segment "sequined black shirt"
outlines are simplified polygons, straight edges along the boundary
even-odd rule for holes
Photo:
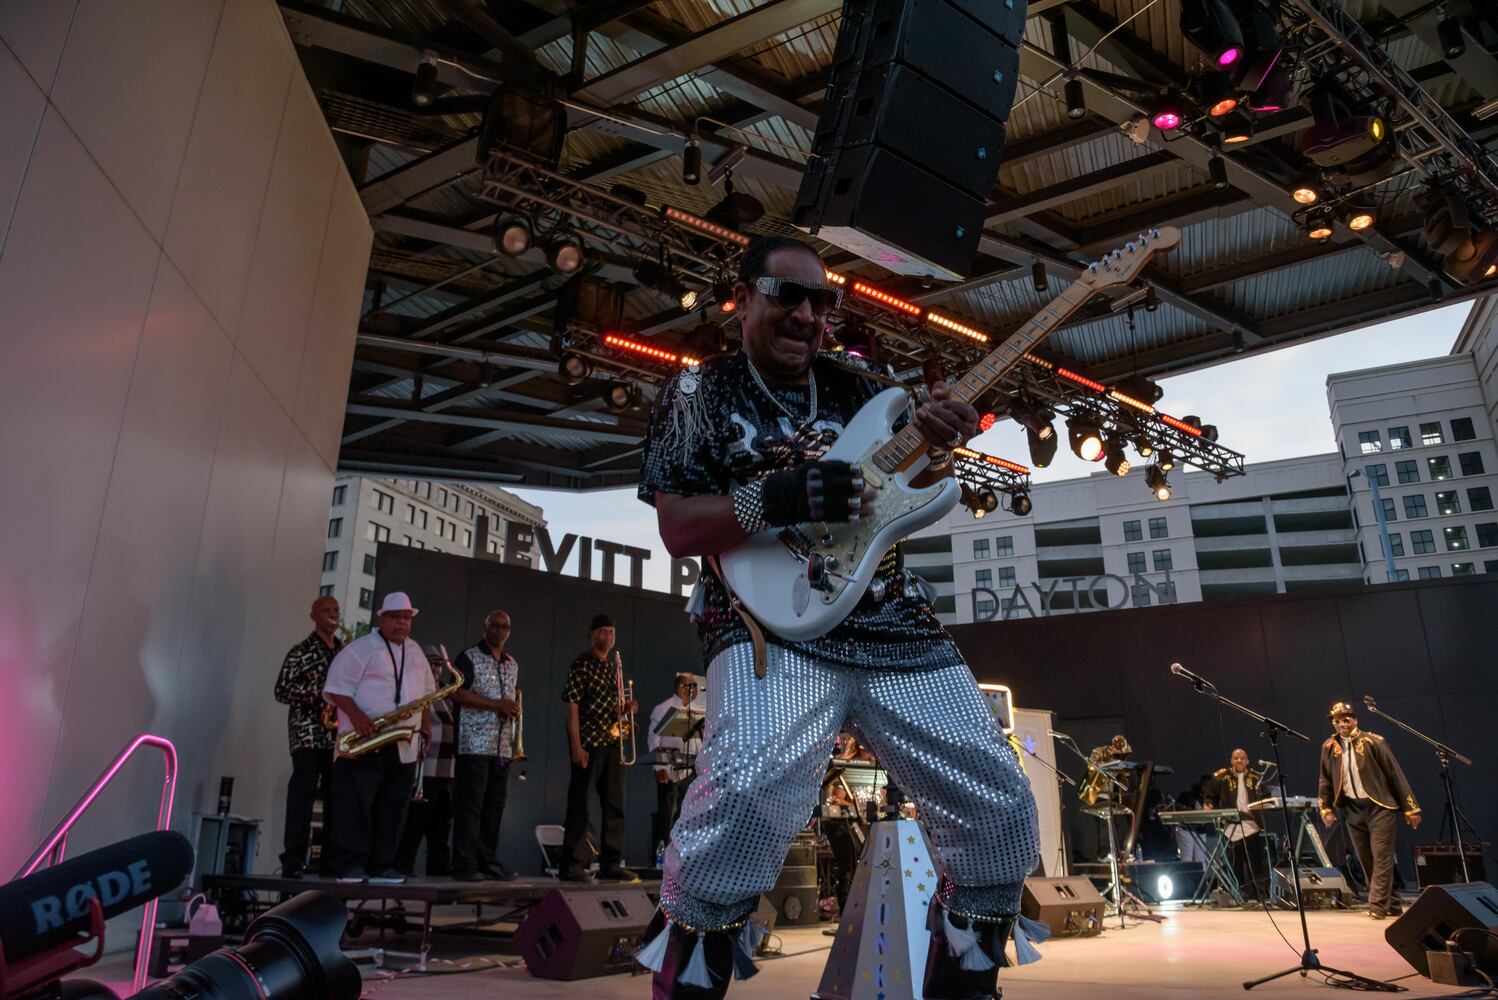
[[[343,645],[336,637],[331,649],[315,631],[289,650],[284,659],[274,689],[275,700],[288,705],[288,739],[291,752],[303,750],[330,750],[335,743],[336,731],[325,728],[322,722],[324,701],[322,693],[331,661]]]
[[[561,700],[578,704],[580,743],[585,750],[614,744],[618,738],[609,731],[618,720],[618,683],[617,672],[613,665],[598,658],[592,651],[588,650],[578,655],[569,668]]]
[[[686,496],[725,495],[737,486],[776,470],[815,460],[826,452],[853,416],[882,386],[823,356],[813,363],[817,387],[817,413],[797,428],[781,407],[803,416],[811,403],[807,387],[770,387],[782,405],[778,406],[752,377],[746,353],[740,352],[673,375],[658,395],[644,445],[639,498],[653,505],[656,491]],[[885,556],[875,577],[886,584],[883,602],[876,602],[870,593],[834,630],[814,640],[794,642],[766,633],[766,640],[826,662],[879,669],[934,669],[963,662],[955,644],[935,617],[918,584],[904,570],[898,546]],[[704,602],[698,621],[706,664],[728,646],[749,641],[747,629],[729,603],[722,582],[706,570],[703,574]]]

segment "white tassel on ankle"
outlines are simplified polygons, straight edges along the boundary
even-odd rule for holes
[[[705,958],[704,941],[705,936],[704,932],[697,932],[697,940],[690,959],[679,980],[683,984],[710,990],[713,986]]]
[[[943,907],[942,916],[950,956],[960,958],[960,968],[965,971],[973,972],[988,971],[995,967],[994,961],[986,955],[980,946],[977,938],[970,929],[956,927],[951,921],[949,913]]]
[[[1033,946],[1035,942],[1043,942],[1051,936],[1051,931],[1047,925],[1019,915],[1014,922],[1013,933],[1017,961],[1020,966],[1042,960],[1043,954]]]
[[[667,952],[671,925],[669,920],[664,923],[661,931],[647,944],[641,947],[635,956],[635,961],[652,972],[660,972]]]

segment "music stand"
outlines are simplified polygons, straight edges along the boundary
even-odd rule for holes
[[[1291,881],[1296,890],[1296,906],[1302,931],[1304,947],[1298,965],[1243,984],[1245,991],[1291,974],[1299,973],[1303,978],[1311,971],[1343,977],[1351,988],[1381,992],[1399,992],[1402,988],[1393,984],[1323,965],[1316,952],[1311,946],[1305,904],[1305,893],[1299,879],[1299,862],[1293,849],[1290,854]],[[1249,717],[1264,727],[1261,735],[1268,739],[1274,751],[1275,764],[1280,774],[1280,810],[1284,826],[1287,846],[1293,841],[1286,792],[1289,783],[1280,752],[1279,737],[1283,734],[1308,742],[1310,738],[1285,724],[1253,710],[1220,694],[1212,683],[1188,670],[1177,662],[1170,667],[1172,672],[1189,680],[1198,692]]]
[[[655,735],[673,737],[686,741],[700,736],[705,723],[705,712],[689,708],[680,708],[672,707],[665,712],[661,720],[654,728]]]

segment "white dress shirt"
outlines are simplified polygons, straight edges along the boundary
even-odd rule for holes
[[[420,645],[408,637],[402,646],[388,642],[377,630],[350,642],[331,662],[323,691],[325,700],[332,701],[328,696],[335,694],[348,696],[371,719],[392,711],[399,704],[404,704],[435,691],[435,682],[425,654]],[[417,738],[397,743],[401,762],[416,763],[418,755]],[[344,712],[338,710],[339,735],[353,731],[352,724]],[[418,714],[401,724],[420,729],[420,718]],[[404,658],[404,666],[399,693],[396,686],[397,673]]]
[[[705,713],[705,703],[700,695],[688,705],[683,705],[679,697],[674,695],[659,704],[652,711],[647,734],[647,751],[654,752],[661,749],[682,752],[694,755],[700,752],[702,740],[699,736],[684,741],[678,737],[657,735],[656,728],[670,709],[685,709],[697,714],[700,719]],[[683,781],[695,774],[693,768],[670,768],[656,765],[655,772],[670,771],[671,781]]]
[[[1341,738],[1344,762],[1342,770],[1342,789],[1345,796],[1354,799],[1366,799],[1367,796],[1358,772],[1357,755],[1354,750],[1352,738]]]
[[[1231,842],[1240,841],[1251,835],[1258,833],[1260,828],[1256,822],[1247,818],[1243,818],[1239,822],[1228,827],[1228,834]],[[1235,774],[1237,786],[1237,793],[1235,806],[1245,817],[1249,815],[1248,810],[1249,801],[1247,785],[1247,772],[1241,775]]]

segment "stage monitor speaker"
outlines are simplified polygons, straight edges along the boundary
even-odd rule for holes
[[[1055,936],[1091,936],[1101,933],[1105,904],[1102,896],[1086,876],[1073,877],[1027,878],[1024,883],[1021,906],[1021,915],[1045,923]]]
[[[654,904],[642,889],[625,887],[611,888],[554,889],[532,908],[515,932],[516,946],[532,976],[545,979],[572,980],[630,971],[642,936],[654,912]]]
[[[1405,912],[1386,928],[1385,939],[1419,974],[1428,977],[1432,974],[1426,952],[1446,950],[1446,942],[1461,929],[1475,929],[1476,933],[1462,934],[1457,943],[1460,950],[1473,952],[1478,967],[1491,975],[1498,975],[1498,941],[1488,931],[1498,930],[1498,890],[1486,882],[1427,887]]]
[[[1417,885],[1422,889],[1432,885],[1445,885],[1487,881],[1486,870],[1482,846],[1477,843],[1464,843],[1463,849],[1467,862],[1467,877],[1463,877],[1462,869],[1454,842],[1438,844],[1418,844],[1413,847]]]
[[[817,880],[815,836],[808,832],[797,835],[788,852],[787,859],[773,888],[763,896],[774,909],[778,923],[787,926],[815,924],[820,921],[818,884]]]
[[[1297,869],[1307,909],[1345,908],[1351,905],[1354,897],[1342,873],[1336,868],[1302,866]],[[1285,900],[1288,905],[1295,905],[1295,893],[1291,886],[1291,874],[1289,868],[1274,868],[1271,874],[1271,894],[1273,898]]]

